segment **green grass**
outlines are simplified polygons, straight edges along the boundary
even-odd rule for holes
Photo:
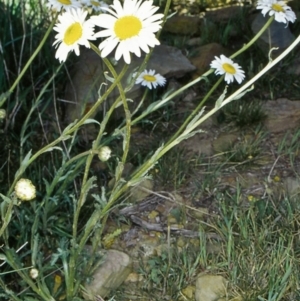
[[[217,246],[217,252],[211,252],[210,240],[199,222],[200,241],[186,240],[183,244],[180,237],[168,241],[169,247],[165,246],[165,251],[158,255],[154,255],[147,259],[142,259],[139,272],[144,278],[142,286],[138,291],[141,299],[154,300],[165,299],[182,300],[182,293],[187,286],[193,286],[198,274],[205,273],[223,275],[229,282],[227,289],[228,300],[244,300],[248,301],[265,300],[297,300],[299,296],[299,259],[300,245],[298,236],[299,226],[299,206],[297,202],[290,200],[286,197],[280,200],[260,199],[252,203],[245,203],[239,187],[236,187],[236,194],[224,194],[219,196],[217,202],[220,210],[218,215],[210,219],[210,225],[218,235],[220,239],[213,244]],[[126,287],[122,293],[126,297]],[[162,240],[162,245],[166,241]]]

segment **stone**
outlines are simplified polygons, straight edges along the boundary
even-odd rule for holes
[[[119,251],[110,249],[112,250],[105,251],[104,262],[94,273],[91,283],[85,284],[84,298],[90,301],[94,301],[98,300],[97,295],[105,298],[111,291],[116,289],[125,281],[132,270],[132,260],[126,253]]]
[[[181,292],[187,299],[188,300],[192,300],[194,296],[195,291],[195,287],[190,285],[186,287],[181,290]]]
[[[243,6],[235,5],[237,6],[232,5],[232,6],[223,7],[218,9],[211,10],[207,10],[205,13],[205,18],[215,23],[227,24],[225,23],[227,23],[234,18],[235,18],[241,14],[243,10]]]
[[[238,135],[240,135],[236,132],[237,133],[230,133],[222,132],[224,133],[220,133],[220,134],[213,142],[213,148],[216,154],[217,153],[221,153],[228,150],[229,149],[238,141]]]
[[[152,180],[150,179],[145,179],[137,185],[132,187],[130,187],[130,198],[131,202],[136,203],[141,201],[146,198],[146,197],[152,193],[152,190],[154,185]]]
[[[199,76],[201,75],[210,69],[210,65],[211,63],[215,58],[215,56],[219,56],[223,53],[226,57],[230,55],[230,51],[221,45],[217,43],[212,43],[196,48],[194,52],[194,56],[190,59],[192,64],[196,67],[196,72],[195,70],[194,75]]]
[[[289,69],[288,67],[287,73],[290,73],[288,74],[299,76],[300,74],[300,58],[298,57],[294,57],[290,64]]]
[[[163,31],[166,32],[177,34],[186,35],[192,36],[196,34],[199,34],[200,30],[201,19],[197,16],[198,17],[185,16],[181,16],[175,15],[167,20],[165,24],[164,23]]]
[[[274,47],[278,47],[280,49],[272,51],[272,58],[274,58],[281,54],[295,39],[294,35],[291,32],[289,28],[286,24],[274,21],[270,26],[260,37],[257,42],[259,47],[268,55],[270,49]],[[251,25],[251,28],[254,34],[257,34],[268,20],[269,16],[264,17],[260,12],[253,21]]]
[[[291,177],[288,177],[284,179],[284,186],[287,193],[291,198],[299,197],[300,193],[300,179]]]
[[[218,275],[214,275],[204,274],[198,277],[196,281],[195,300],[196,301],[225,301],[226,292],[226,288],[227,282],[224,277]]]
[[[294,100],[292,101],[288,99],[282,98],[275,100],[270,100],[263,104],[262,109],[267,115],[266,119],[264,120],[264,124],[268,131],[273,133],[277,133],[284,132],[288,130],[292,130],[300,127],[300,100]]]

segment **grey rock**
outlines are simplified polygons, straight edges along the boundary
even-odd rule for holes
[[[288,195],[293,198],[298,197],[299,197],[300,191],[300,180],[299,178],[287,177],[288,178],[284,179],[284,186]]]
[[[93,279],[90,283],[85,285],[84,299],[91,301],[97,301],[97,295],[103,298],[107,296],[111,291],[119,287],[125,280],[132,270],[132,261],[130,257],[125,253],[115,250],[109,250],[105,252],[104,263],[97,269],[93,275]]]
[[[273,58],[277,56],[281,53],[293,42],[295,38],[286,24],[273,21],[270,26],[261,36],[258,40],[258,44],[261,49],[268,55],[269,50],[274,47],[278,47],[280,49],[272,51],[272,56]],[[266,23],[269,18],[268,16],[264,17],[260,12],[253,21],[251,25],[252,30],[254,34],[257,34]]]
[[[226,291],[226,286],[227,282],[224,277],[217,275],[211,275],[205,274],[199,276],[196,281],[195,301],[225,301]]]
[[[263,110],[267,116],[264,122],[265,127],[266,126],[267,130],[273,133],[285,132],[285,131],[294,129],[300,127],[300,101],[294,100],[292,101],[288,99],[282,98],[283,99],[271,100],[266,102],[263,106]]]

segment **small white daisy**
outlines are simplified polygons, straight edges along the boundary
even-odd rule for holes
[[[140,74],[136,80],[135,84],[141,84],[142,86],[146,86],[150,89],[152,89],[153,86],[154,90],[158,85],[160,86],[164,86],[166,82],[166,78],[161,75],[157,73],[158,74],[155,74],[155,70],[151,70],[150,68],[149,72],[146,70],[145,70]],[[132,75],[135,76],[136,74],[136,73]]]
[[[80,55],[79,45],[83,45],[90,49],[89,40],[95,40],[94,33],[94,24],[89,20],[85,21],[86,15],[87,17],[87,12],[82,9],[70,9],[58,17],[59,23],[53,29],[59,33],[55,36],[56,40],[53,44],[54,45],[60,44],[57,49],[55,57],[59,59],[60,63],[66,61],[67,56],[70,51],[74,51],[78,57],[79,53]]]
[[[21,178],[16,184],[14,189],[15,191],[16,196],[21,200],[24,201],[29,201],[35,198],[36,196],[36,189],[35,187],[29,179],[27,179]]]
[[[264,16],[269,12],[269,16],[275,16],[275,20],[282,23],[293,22],[296,20],[296,16],[289,6],[287,6],[285,1],[269,0],[259,0],[257,3],[257,9],[261,9],[263,11],[261,11]]]
[[[225,74],[225,81],[229,84],[234,81],[234,79],[240,84],[243,80],[245,77],[244,72],[238,64],[233,62],[231,59],[221,54],[220,58],[219,58],[215,56],[215,60],[210,64],[210,67],[216,69],[215,72],[216,75],[221,75]]]
[[[66,11],[67,10],[71,8],[81,8],[82,6],[80,2],[76,0],[48,0],[47,7],[54,9],[58,11],[60,11],[63,7]]]
[[[104,9],[111,14],[102,14],[98,16],[92,16],[91,18],[95,25],[105,28],[94,35],[97,37],[107,37],[104,41],[100,43],[99,48],[101,51],[101,56],[105,57],[111,53],[116,46],[115,59],[119,60],[122,56],[127,64],[130,64],[131,60],[130,53],[134,53],[137,57],[141,57],[141,48],[144,52],[149,53],[149,46],[152,47],[161,43],[156,39],[155,34],[161,27],[163,14],[153,14],[160,8],[158,7],[152,6],[153,1],[131,0],[125,0],[122,6],[119,0],[114,0],[113,5],[109,6],[112,8]]]

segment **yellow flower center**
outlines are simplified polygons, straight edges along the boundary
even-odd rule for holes
[[[277,12],[285,12],[285,11],[281,5],[276,3],[272,4],[272,9]]]
[[[71,5],[71,3],[72,5],[71,0],[58,0],[58,2],[64,5]]]
[[[82,27],[80,23],[79,22],[75,22],[77,23],[74,23],[68,27],[65,33],[64,38],[63,40],[65,44],[70,45],[74,44],[76,42],[81,38],[82,34]]]
[[[101,4],[96,1],[91,1],[91,4],[94,6],[101,6],[99,5]]]
[[[222,66],[226,73],[234,74],[236,73],[236,69],[230,64],[226,63],[225,62]]]
[[[120,40],[124,40],[138,35],[138,34],[142,28],[142,24],[139,18],[138,18],[134,16],[124,16],[119,19],[115,22],[114,29],[116,35]]]
[[[151,75],[144,75],[143,78],[145,81],[151,82],[155,82],[156,80],[155,76]]]

